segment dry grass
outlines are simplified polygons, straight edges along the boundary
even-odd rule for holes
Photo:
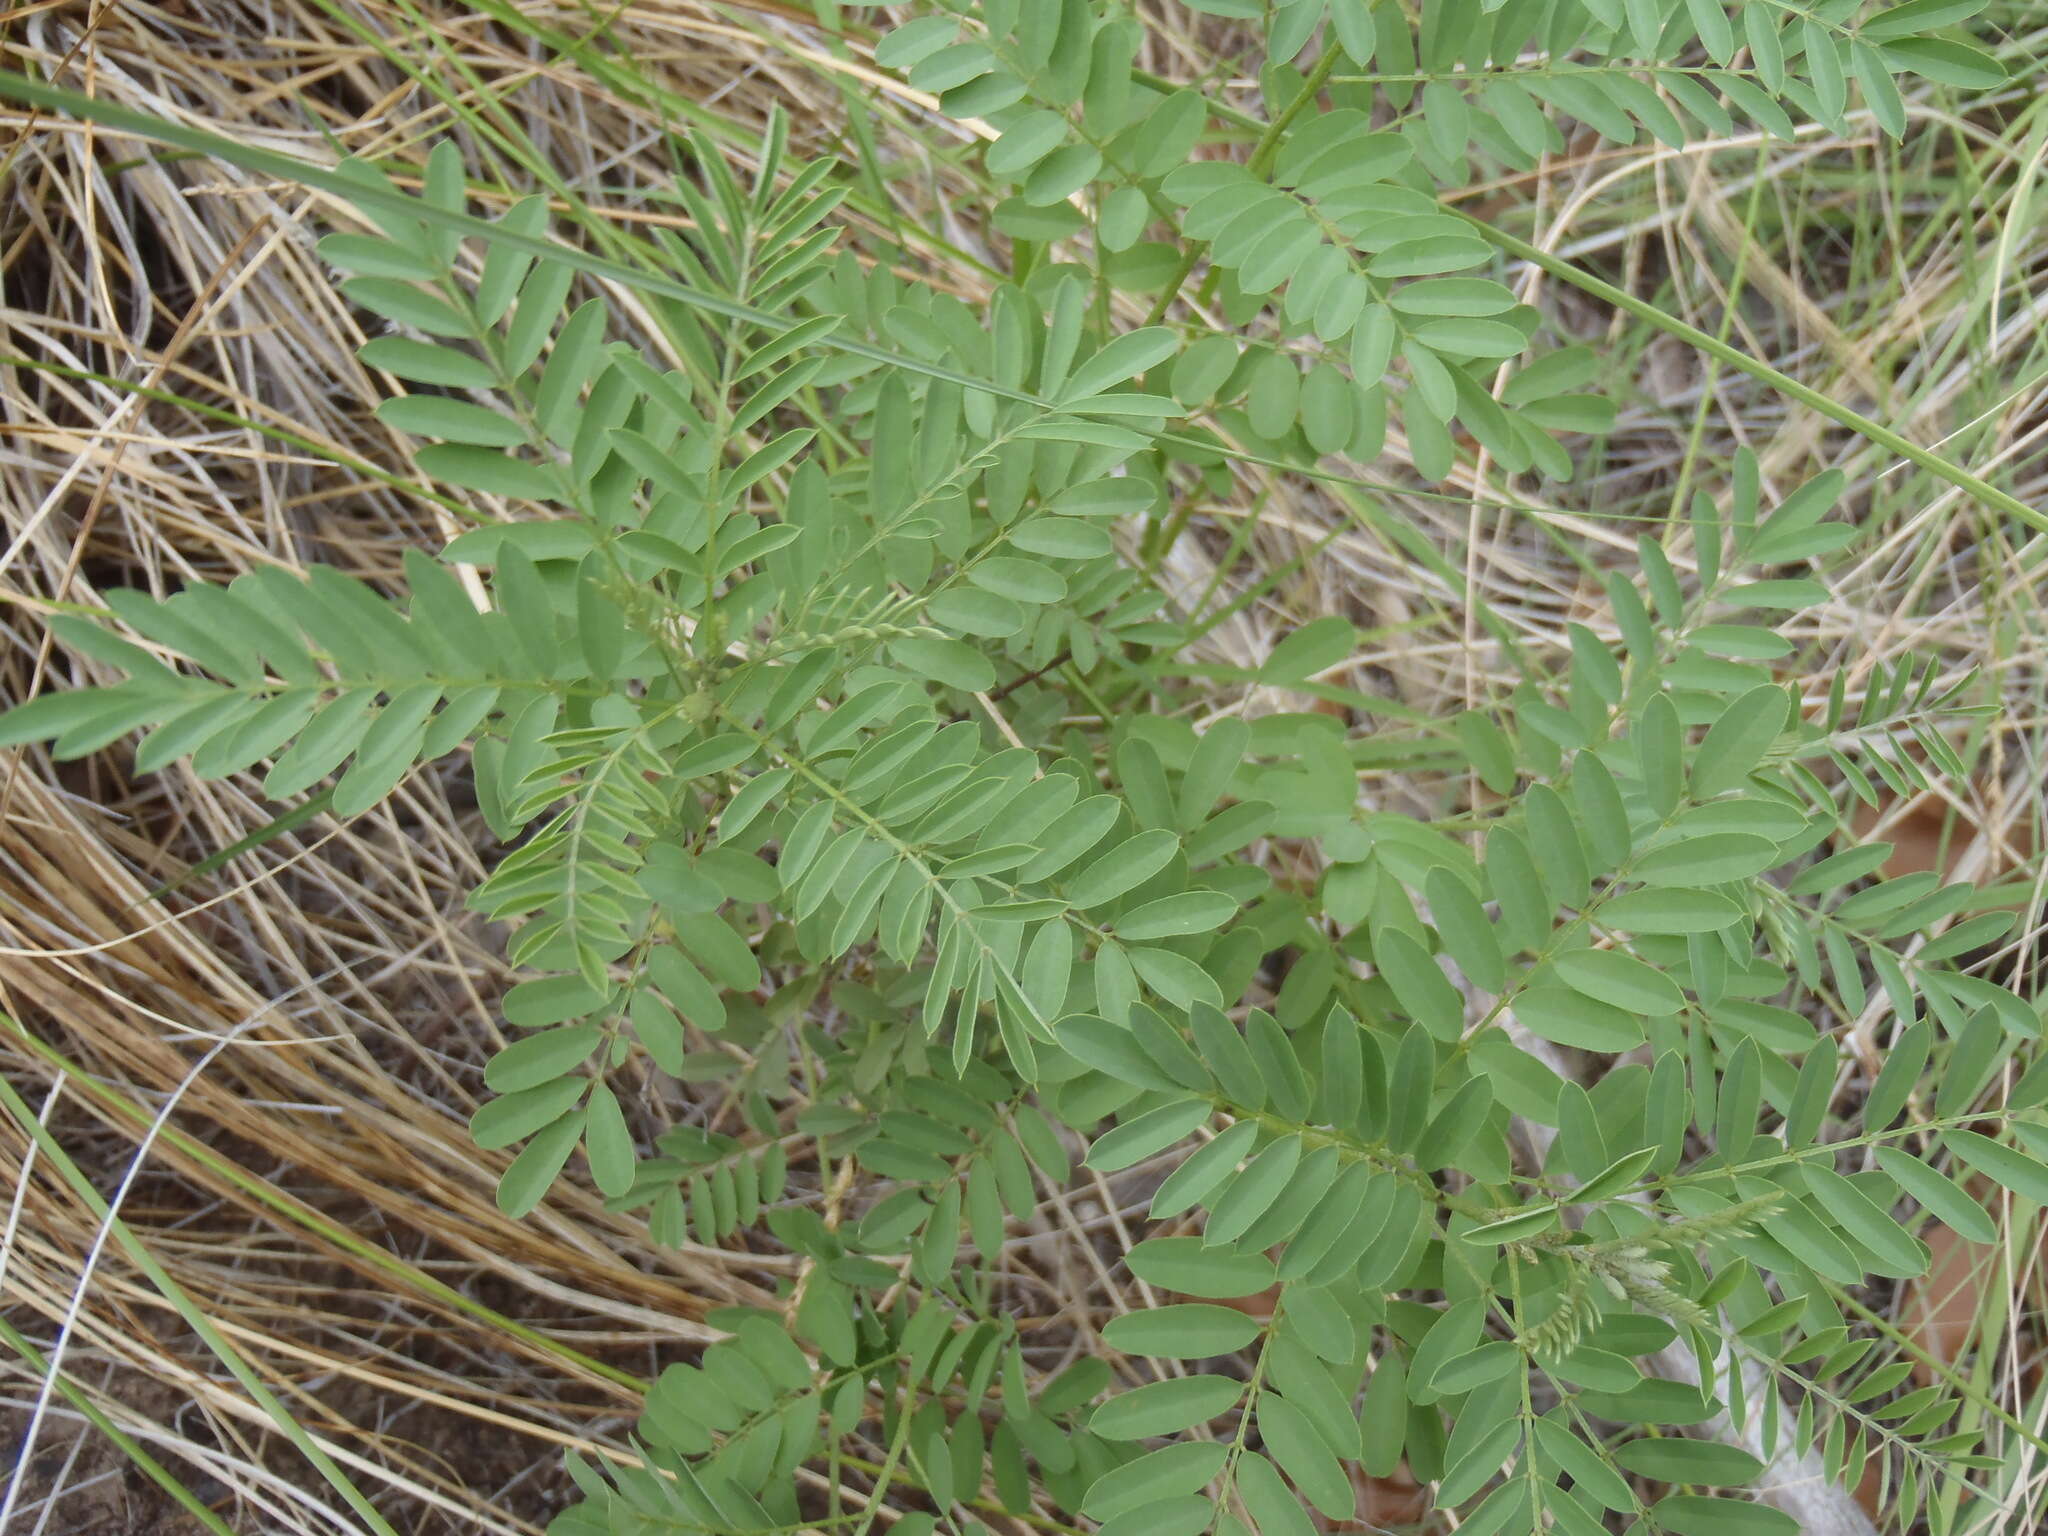
[[[416,778],[388,807],[347,827],[322,819],[157,902],[149,891],[271,820],[249,782],[202,784],[183,772],[131,781],[119,751],[59,774],[9,765],[0,856],[5,1010],[63,1061],[8,1043],[6,1072],[109,1191],[158,1120],[182,1134],[157,1136],[120,1213],[404,1530],[535,1531],[562,1495],[559,1448],[617,1442],[638,1395],[545,1347],[557,1340],[640,1377],[700,1339],[709,1307],[760,1300],[778,1262],[735,1253],[654,1251],[639,1223],[573,1196],[520,1223],[496,1212],[493,1171],[466,1135],[506,976],[493,935],[461,911],[489,844],[457,773]],[[328,561],[373,577],[393,572],[402,549],[443,543],[457,525],[434,503],[336,467],[329,455],[405,470],[403,450],[369,418],[380,389],[351,359],[361,333],[311,252],[316,205],[213,165],[161,161],[84,128],[11,119],[1,352],[143,383],[306,439],[317,453],[113,386],[9,367],[0,463],[8,533],[0,573],[10,595],[90,604],[105,585],[170,586],[270,562]],[[126,102],[321,157],[320,129],[354,152],[402,155],[442,128],[437,105],[317,8],[49,6],[11,19],[12,66],[71,58],[72,80]],[[177,1464],[238,1530],[353,1530],[117,1251],[94,1269],[62,1362],[70,1378]],[[65,1315],[98,1222],[12,1137],[0,1146],[0,1180],[22,1192],[3,1252],[5,1293],[18,1327],[47,1341]],[[519,106],[565,176],[581,186],[661,174],[652,125],[585,88],[544,78],[524,83]],[[39,1434],[21,1529],[148,1530],[156,1505],[102,1445],[73,1454],[74,1425],[59,1414]],[[673,54],[666,82],[746,122],[782,91],[713,39]],[[6,609],[7,696],[91,667],[49,648],[31,610]],[[452,13],[440,19],[477,69],[509,84],[533,73],[509,39]],[[307,1227],[309,1212],[407,1266],[394,1276]],[[541,1330],[530,1345],[436,1294],[445,1288]],[[5,1393],[19,1430],[39,1381],[13,1361]],[[660,29],[673,43],[709,13],[677,8]],[[403,16],[364,10],[360,25],[398,36]]]
[[[321,817],[156,900],[149,892],[270,822],[250,779],[131,778],[124,747],[61,770],[30,753],[0,772],[0,1003],[27,1034],[0,1033],[4,1069],[141,1240],[403,1531],[537,1532],[564,1494],[559,1449],[618,1446],[638,1403],[629,1385],[701,1341],[711,1308],[770,1300],[782,1261],[741,1251],[655,1249],[640,1226],[566,1186],[533,1219],[505,1220],[467,1131],[506,978],[495,936],[461,908],[490,853],[458,764],[413,778],[389,804],[348,826]],[[320,200],[78,126],[8,113],[0,233],[0,477],[0,699],[98,675],[94,662],[52,647],[38,614],[120,584],[165,589],[270,562],[326,561],[377,578],[455,529],[450,510],[347,463],[407,477],[406,448],[370,419],[381,388],[351,358],[360,327],[310,251]],[[1228,504],[1202,508],[1164,574],[1179,593],[1246,584],[1319,551],[1209,638],[1213,660],[1253,665],[1277,631],[1315,611],[1345,611],[1374,635],[1343,681],[1387,710],[1438,716],[1497,695],[1562,656],[1566,623],[1599,621],[1595,569],[1629,559],[1637,517],[1661,518],[1681,485],[1715,490],[1728,452],[1749,443],[1777,488],[1840,459],[1883,535],[1831,578],[1835,598],[1796,627],[1817,681],[1916,652],[1984,675],[2009,712],[1981,743],[1983,771],[1946,809],[1962,874],[2034,879],[2041,840],[2043,544],[1635,324],[1533,281],[1559,330],[1604,347],[1627,407],[1601,463],[1576,487],[1507,483],[1482,464],[1439,495],[1405,491],[1398,444],[1363,488],[1246,479]],[[1916,102],[1929,129],[1895,160],[1876,141],[1722,144],[1720,154],[1593,146],[1487,193],[1491,212],[1533,215],[1537,240],[1715,330],[1740,267],[1730,339],[1926,442],[1940,441],[2024,499],[2043,504],[2048,230],[2013,207],[2037,155],[2018,92],[2007,108],[1957,123]],[[522,128],[562,180],[625,231],[666,215],[623,192],[666,175],[663,113],[462,6],[181,1],[122,5],[17,5],[4,20],[5,61],[157,113],[322,160],[341,150],[411,161],[453,128],[485,181],[520,179],[491,145],[498,124]],[[0,1291],[13,1324],[60,1357],[67,1383],[166,1461],[236,1531],[358,1529],[158,1296],[51,1165],[11,1133],[0,1141],[0,1186],[16,1192],[0,1241]],[[743,135],[782,101],[817,151],[836,142],[845,90],[874,90],[873,72],[775,4],[742,10],[667,0],[633,8],[613,37],[648,79]],[[58,1399],[40,1418],[13,1514],[23,1531],[197,1531]],[[939,278],[973,294],[981,281],[944,248],[984,249],[948,210],[959,180],[916,94],[880,91],[873,110],[906,171],[893,187]],[[1018,1244],[1048,1313],[1084,1320],[1069,1349],[1124,1304],[1087,1234],[1137,1215],[1098,1184],[1047,1211],[1072,1242]],[[1173,77],[1207,74],[1220,32],[1167,6],[1146,66]],[[2017,1242],[2007,1265],[1977,1316],[2017,1317],[2038,1287],[2033,1250]],[[8,1357],[0,1384],[11,1435],[29,1424],[43,1375]],[[2017,1329],[1983,1385],[2018,1410],[2031,1333]],[[366,39],[381,39],[442,71],[469,127]],[[1395,756],[1364,793],[1393,809],[1434,805]],[[1991,965],[2029,982],[2041,904],[2027,893],[2029,919]],[[522,12],[536,25],[587,34],[583,10],[540,0]],[[1884,1042],[1858,1030],[1842,1088],[1853,1095]],[[670,1119],[721,1114],[718,1102],[653,1102]],[[2014,1501],[2042,1468],[2022,1457]]]

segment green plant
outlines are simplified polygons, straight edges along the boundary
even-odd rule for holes
[[[359,164],[330,176],[378,231],[325,239],[356,303],[391,324],[362,360],[413,386],[379,414],[420,438],[419,469],[493,513],[434,557],[409,551],[403,601],[327,569],[109,597],[110,614],[197,676],[80,613],[51,619],[65,642],[128,680],[45,695],[0,718],[0,739],[80,757],[146,726],[136,765],[225,776],[267,763],[266,793],[289,800],[330,778],[337,815],[370,809],[420,763],[467,749],[484,818],[509,848],[472,898],[530,973],[503,1001],[518,1038],[491,1062],[477,1142],[510,1150],[500,1202],[531,1211],[580,1150],[596,1188],[671,1244],[772,1241],[796,1259],[781,1311],[722,1316],[732,1339],[663,1374],[641,1420],[642,1463],[574,1468],[586,1496],[561,1531],[868,1529],[899,1493],[912,1531],[1006,1515],[1055,1530],[1295,1532],[1355,1510],[1352,1474],[1409,1465],[1469,1532],[1792,1529],[1787,1515],[1728,1495],[1765,1470],[1739,1445],[1676,1434],[1722,1415],[1840,1477],[1876,1457],[1902,1527],[1974,1466],[1954,1395],[1863,1326],[1860,1287],[1926,1267],[1903,1202],[1971,1237],[1991,1232],[1961,1173],[2048,1203],[2048,1070],[1992,1082],[2035,1009],[1953,964],[2013,922],[1932,876],[1873,881],[1881,847],[1818,855],[1850,799],[1968,774],[1947,730],[1984,710],[1971,680],[1910,663],[1807,697],[1779,625],[1827,596],[1817,571],[1859,535],[1829,471],[1766,509],[1755,460],[1640,542],[1637,570],[1606,577],[1606,615],[1499,708],[1415,727],[1410,748],[1443,772],[1445,813],[1434,825],[1356,804],[1356,741],[1329,715],[1224,715],[1197,731],[1171,662],[1214,615],[1172,610],[1149,576],[1199,492],[1251,467],[1348,479],[1398,429],[1424,478],[1451,472],[1462,427],[1501,471],[1568,476],[1567,436],[1612,420],[1589,347],[1531,348],[1542,318],[1493,276],[1498,242],[1444,196],[1563,145],[1552,110],[1614,139],[1807,118],[1840,128],[1852,79],[1881,127],[1905,129],[1895,70],[1975,87],[2001,71],[1952,32],[1969,3],[1893,7],[1478,3],[1200,7],[1263,25],[1262,116],[1143,74],[1135,14],[1071,1],[927,13],[886,34],[876,59],[981,123],[1009,276],[979,308],[898,273],[830,222],[850,190],[829,162],[795,163],[778,119],[747,182],[698,144],[672,190],[689,226],[617,269],[550,245],[538,198],[477,224],[458,154],[437,149],[417,200]],[[1048,1383],[1005,1276],[1004,1246],[1072,1177],[1076,1152],[1111,1193],[1190,1228],[1106,1256],[1172,1299],[1114,1321],[1103,1350],[1169,1364],[1124,1390],[1094,1344]],[[1290,634],[1248,683],[1307,689],[1353,650],[1351,626],[1324,619]],[[643,289],[668,355],[617,346],[576,278],[599,267]],[[709,1086],[730,1113],[652,1133],[636,1091],[656,1075]],[[1839,1025],[1892,1042],[1867,1103],[1835,1114]],[[1308,843],[1323,867],[1312,890],[1276,885],[1263,852]],[[1585,1088],[1567,1051],[1608,1064]],[[1693,1381],[1642,1363],[1690,1355]]]

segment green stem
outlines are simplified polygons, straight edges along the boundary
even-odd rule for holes
[[[316,1468],[323,1478],[377,1536],[397,1536],[396,1532],[321,1444],[299,1423],[206,1314],[118,1216],[57,1139],[6,1078],[0,1076],[0,1102],[51,1165],[75,1197],[223,1365],[273,1425]]]
[[[1327,49],[1296,95],[1275,119],[1264,127],[1247,163],[1247,169],[1255,176],[1262,175],[1278,150],[1281,137],[1298,116],[1312,104],[1316,96],[1328,81],[1342,53],[1334,44]],[[1148,325],[1158,323],[1168,312],[1207,246],[1204,242],[1190,247],[1183,255],[1174,276],[1163,290],[1146,321]]]
[[[259,1176],[175,1127],[163,1126],[157,1133],[158,1140],[224,1183],[354,1259],[374,1269],[413,1292],[486,1325],[592,1377],[638,1396],[648,1390],[648,1381],[582,1353],[496,1311],[353,1234]],[[145,1129],[153,1123],[152,1114],[28,1031],[11,1017],[0,1013],[0,1020],[19,1046],[70,1077],[74,1088],[92,1098],[115,1118]]]
[[[1497,248],[1689,344],[1719,362],[1751,376],[1976,498],[1987,506],[2007,513],[2038,531],[2048,531],[2048,516],[1959,466],[1716,337],[1664,312],[1659,308],[1463,210],[1447,204],[1447,210],[1467,222],[1475,232]]]
[[[137,1467],[214,1536],[235,1536],[231,1528],[174,1475],[119,1426],[95,1403],[61,1374],[55,1381],[55,1389],[89,1423],[109,1438]],[[47,1375],[50,1365],[32,1343],[9,1323],[0,1318],[0,1341],[12,1348],[33,1371]]]

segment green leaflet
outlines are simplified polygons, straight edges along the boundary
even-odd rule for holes
[[[1234,1176],[1220,1194],[1210,1200],[1210,1215],[1204,1229],[1204,1242],[1213,1245],[1228,1244],[1245,1233],[1287,1189],[1301,1162],[1303,1146],[1299,1137],[1286,1137],[1271,1143]]]
[[[1390,930],[1379,937],[1376,952],[1383,974],[1405,1012],[1438,1038],[1455,1038],[1461,1028],[1464,1002],[1436,964],[1413,938],[1398,930]]]
[[[1783,689],[1765,684],[1737,698],[1710,726],[1691,759],[1690,788],[1695,798],[1706,799],[1740,786],[1783,727],[1790,706]]]
[[[1133,1246],[1126,1258],[1133,1273],[1152,1284],[1197,1297],[1227,1299],[1254,1295],[1272,1285],[1276,1278],[1273,1264],[1263,1256],[1205,1247],[1198,1238],[1152,1238]]]
[[[1555,1208],[1543,1208],[1538,1210],[1520,1213],[1470,1229],[1459,1235],[1463,1241],[1478,1245],[1518,1243],[1557,1226],[1558,1214]]]
[[[1534,1033],[1557,1043],[1588,1050],[1616,1053],[1628,1050],[1642,1043],[1645,1037],[1642,1022],[1628,1011],[1596,1000],[1575,989],[1538,986],[1526,990],[1516,998],[1516,1015]]]
[[[1089,1427],[1095,1433],[1111,1440],[1138,1440],[1176,1433],[1208,1421],[1229,1410],[1243,1394],[1245,1383],[1229,1377],[1195,1376],[1154,1382],[1108,1399],[1090,1416]]]
[[[1610,898],[1600,907],[1599,920],[1605,926],[1636,933],[1659,934],[1716,933],[1738,919],[1741,910],[1724,895],[1710,889],[1664,888],[1645,888]]]
[[[1738,1486],[1759,1477],[1763,1469],[1755,1457],[1736,1447],[1678,1437],[1633,1440],[1617,1449],[1616,1458],[1626,1469],[1661,1481],[1716,1486]]]
[[[1179,848],[1177,836],[1163,829],[1142,832],[1097,857],[1067,884],[1067,899],[1080,909],[1091,909],[1105,904],[1139,885],[1164,867]]]
[[[1742,833],[1708,833],[1664,845],[1639,860],[1633,873],[1648,885],[1696,889],[1715,886],[1750,877],[1774,866],[1782,858],[1776,845],[1764,838]]]
[[[1227,1453],[1225,1446],[1211,1442],[1185,1442],[1152,1451],[1101,1476],[1089,1487],[1082,1510],[1093,1518],[1106,1520],[1159,1499],[1190,1493],[1204,1485],[1221,1467]]]
[[[1668,1529],[1682,1536],[1737,1536],[1744,1532],[1765,1532],[1775,1536],[1795,1536],[1800,1527],[1792,1517],[1780,1511],[1760,1506],[1751,1501],[1696,1495],[1670,1495],[1658,1501],[1654,1508],[1654,1517]]]
[[[1344,1518],[1355,1506],[1356,1494],[1337,1457],[1302,1410],[1276,1391],[1268,1390],[1260,1396],[1257,1414],[1259,1430],[1268,1453],[1318,1510],[1329,1518]]]
[[[1174,1358],[1200,1359],[1233,1352],[1246,1346],[1263,1331],[1257,1321],[1233,1308],[1201,1303],[1183,1303],[1125,1315],[1113,1320],[1104,1330],[1105,1341],[1128,1353]]]
[[[2048,1167],[2026,1153],[1972,1131],[1953,1129],[1943,1133],[1943,1140],[1948,1147],[1973,1167],[1985,1173],[2012,1192],[2037,1204],[2048,1204]]]
[[[1148,903],[1116,920],[1115,929],[1119,936],[1131,942],[1215,931],[1237,911],[1237,903],[1219,892],[1189,891]]]
[[[1570,951],[1553,962],[1554,973],[1577,993],[1626,1012],[1652,1016],[1673,1013],[1684,1005],[1684,994],[1670,979],[1645,963],[1617,950],[1585,950]]]
[[[1898,1148],[1883,1147],[1875,1153],[1878,1165],[1931,1214],[1970,1241],[1988,1243],[1996,1239],[1996,1227],[1982,1206],[1962,1188],[1910,1154]]]
[[[1186,1137],[1209,1117],[1211,1109],[1205,1101],[1190,1100],[1161,1106],[1099,1137],[1091,1148],[1087,1161],[1088,1165],[1104,1172],[1113,1172],[1149,1157]]]

